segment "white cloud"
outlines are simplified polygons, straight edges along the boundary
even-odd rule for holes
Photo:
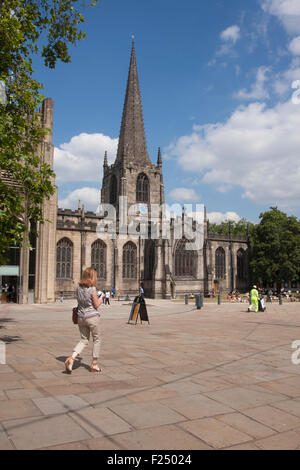
[[[235,56],[236,54],[233,47],[240,37],[240,27],[236,25],[232,25],[220,33],[220,37],[222,42],[221,45],[215,54],[215,58],[211,59],[207,64],[207,66],[215,66],[217,62],[216,56],[217,57],[228,55]],[[223,63],[223,67],[227,65],[226,63]]]
[[[284,26],[289,33],[294,34],[300,33],[300,4],[299,0],[262,0],[262,6],[265,11],[275,16],[277,16]]]
[[[295,57],[293,63],[292,61],[291,67],[287,70],[278,74],[275,78],[273,83],[273,87],[276,94],[283,96],[287,94],[291,94],[291,86],[293,82],[300,79],[300,62],[299,57]]]
[[[268,79],[267,74],[271,71],[269,67],[262,66],[257,69],[256,76],[256,82],[252,85],[250,90],[242,89],[235,93],[234,92],[234,97],[239,99],[246,100],[253,100],[251,101],[260,100],[264,100],[269,98],[269,94],[265,87],[265,83]]]
[[[293,55],[300,56],[300,36],[297,36],[291,41],[289,45],[289,49],[292,53]]]
[[[72,181],[97,181],[101,182],[103,166],[104,151],[108,151],[109,164],[113,162],[116,154],[118,139],[114,139],[101,133],[93,134],[82,133],[71,138],[70,142],[61,144],[59,148],[55,148],[54,153],[54,170],[56,174],[56,180],[58,184],[63,182]]]
[[[193,202],[197,202],[200,201],[201,197],[196,193],[194,189],[182,188],[176,188],[169,192],[169,197],[173,200],[185,203]]]
[[[235,43],[240,37],[240,27],[236,25],[234,25],[229,27],[222,32],[221,32],[220,36],[223,41],[229,41]]]
[[[207,213],[207,219],[208,219],[210,223],[220,224],[221,222],[230,221],[238,222],[241,218],[236,212],[232,212],[230,211],[225,213],[217,212],[213,212]]]
[[[285,208],[300,206],[300,161],[299,157],[300,141],[300,105],[295,105],[290,100],[285,103],[281,103],[272,108],[267,108],[265,104],[259,103],[254,103],[237,108],[225,123],[210,124],[203,126],[194,126],[193,131],[190,135],[181,137],[166,150],[171,158],[176,158],[181,169],[202,175],[202,181],[222,190],[227,184],[233,187],[240,186],[243,190],[243,196],[254,202],[271,205],[278,205]]]
[[[87,187],[82,187],[84,188],[79,188],[69,193],[65,198],[58,201],[58,205],[60,208],[73,209],[77,209],[79,199],[81,202],[81,207],[84,203],[85,210],[89,210],[96,211],[97,208],[100,202],[100,190],[95,188]]]

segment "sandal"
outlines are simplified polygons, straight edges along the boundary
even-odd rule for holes
[[[90,366],[90,371],[93,372],[101,372],[102,370],[98,365],[94,365],[93,362]]]
[[[72,369],[74,361],[74,358],[71,356],[67,358],[65,362],[66,371],[70,374],[72,373]]]

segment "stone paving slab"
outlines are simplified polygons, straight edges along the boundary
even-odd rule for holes
[[[181,423],[180,427],[190,432],[206,443],[208,445],[218,449],[223,448],[237,444],[246,442],[251,440],[250,436],[226,424],[221,422],[214,418],[206,418],[204,419],[195,420],[185,423]]]
[[[230,407],[199,394],[196,395],[179,397],[162,400],[159,402],[176,411],[187,418],[191,420],[224,414],[233,411]]]
[[[26,417],[39,416],[41,413],[39,409],[35,406],[32,400],[26,399],[24,400],[14,400],[0,401],[0,421],[3,422],[7,420],[20,418]]]
[[[85,409],[79,410],[75,413],[70,413],[69,416],[91,435],[91,436],[95,438],[107,435],[112,436],[115,434],[124,433],[132,430],[132,427],[125,421],[107,408],[102,407],[98,408],[89,407]]]
[[[91,436],[78,425],[67,415],[59,415],[61,416],[34,418],[29,418],[21,420],[16,420],[8,421],[3,423],[4,428],[18,450],[26,450],[39,449],[44,447],[48,447],[61,444],[69,443],[73,441],[79,441],[88,439]]]
[[[212,448],[184,430],[174,425],[167,425],[165,426],[154,427],[150,429],[145,429],[134,431],[120,435],[113,436],[116,443],[117,443],[125,449],[136,449],[145,450],[149,449],[149,445],[151,442],[151,449],[156,450],[178,450],[182,449],[199,450],[208,450]]]
[[[268,437],[277,433],[274,430],[240,413],[233,413],[217,417],[217,419],[251,436],[256,439],[260,439]]]
[[[289,399],[289,400],[277,402],[272,404],[272,406],[286,412],[298,417],[300,417],[300,402],[299,398],[298,400]]]
[[[295,450],[300,448],[300,432],[290,431],[275,435],[266,439],[260,440],[256,442],[256,446],[260,449],[265,450]]]
[[[130,305],[112,301],[112,307],[102,310],[101,374],[91,374],[89,370],[92,348],[91,343],[76,362],[72,375],[65,374],[64,361],[78,341],[78,329],[70,322],[70,311],[74,301],[50,305],[0,305],[1,338],[7,338],[7,365],[0,365],[0,449],[106,449],[110,450],[127,449],[292,449],[300,448],[300,365],[294,365],[291,360],[293,341],[300,339],[300,317],[298,304],[268,305],[265,314],[247,313],[244,304],[205,304],[199,313],[191,303],[187,306],[169,301],[150,300],[148,310],[151,324],[127,325]]]
[[[275,408],[268,405],[244,411],[246,415],[271,428],[279,432],[283,432],[300,427],[300,418],[292,415],[286,412]]]
[[[185,420],[185,417],[158,402],[147,402],[145,403],[139,403],[127,405],[113,405],[109,408],[119,416],[136,428],[144,428],[157,426],[179,422]]]
[[[257,406],[275,402],[278,401],[283,400],[285,397],[281,395],[266,392],[266,393],[248,388],[239,387],[235,387],[230,389],[220,390],[219,391],[206,393],[206,396],[229,406],[236,410],[243,410]]]

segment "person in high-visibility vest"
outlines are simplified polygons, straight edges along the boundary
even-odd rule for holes
[[[258,310],[258,305],[259,295],[256,284],[255,286],[254,284],[252,291],[251,289],[250,293],[251,305],[249,306],[248,311],[250,312],[255,305],[255,311],[257,314]]]

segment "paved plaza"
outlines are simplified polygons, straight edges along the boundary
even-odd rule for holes
[[[206,303],[202,310],[196,310],[193,302],[188,305],[164,300],[147,300],[150,323],[131,325],[127,323],[130,311],[128,302],[112,301],[112,307],[101,307],[102,343],[101,365],[103,369],[101,375],[89,372],[92,348],[90,344],[77,362],[71,375],[65,373],[64,362],[79,338],[78,329],[71,321],[71,310],[74,300],[50,305],[0,305],[0,339],[6,343],[6,365],[0,365],[0,449],[101,449],[106,450],[151,449],[155,450],[228,449],[300,449],[300,366],[292,363],[292,343],[300,338],[300,304],[267,304],[267,311],[263,313],[247,313],[247,304]]]

